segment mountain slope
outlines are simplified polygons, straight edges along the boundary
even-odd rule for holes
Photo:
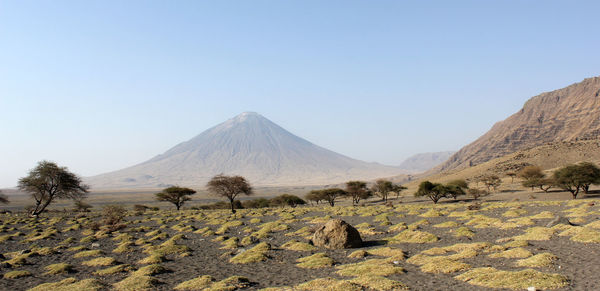
[[[472,143],[464,147],[433,172],[438,172],[458,168],[463,168],[483,163],[487,161],[516,151],[534,147],[551,142],[568,141],[599,138],[600,133],[600,77],[594,77],[558,90],[541,94],[527,101],[522,109],[505,120],[497,123],[488,132]]]
[[[398,174],[403,172],[397,168],[355,160],[315,145],[294,135],[257,113],[245,112],[202,133],[188,141],[179,144],[164,153],[138,165],[114,172],[88,178],[87,182],[96,188],[145,188],[162,187],[173,184],[189,186],[203,187],[210,178],[218,173],[243,175],[254,185],[272,186],[291,185],[309,185],[338,183],[353,179],[370,179]]]
[[[402,169],[413,173],[417,173],[426,171],[439,165],[447,160],[456,151],[447,151],[443,152],[427,153],[422,153],[414,155],[408,158],[401,163],[398,167]]]

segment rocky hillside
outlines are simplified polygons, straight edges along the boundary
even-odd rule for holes
[[[96,189],[117,188],[121,189],[134,188],[160,188],[169,185],[176,185],[202,188],[211,177],[221,173],[243,175],[254,185],[268,186],[315,185],[339,183],[354,179],[366,180],[401,174],[403,171],[398,168],[356,160],[315,145],[289,132],[257,113],[247,112],[207,130],[195,137],[174,147],[162,154],[142,163],[125,169],[88,178],[86,182]]]
[[[526,166],[533,165],[539,166],[546,171],[550,175],[556,169],[568,164],[575,164],[581,162],[592,162],[600,165],[600,140],[581,140],[569,142],[557,142],[549,143],[529,149],[516,151],[516,152],[470,167],[459,169],[454,169],[431,175],[422,175],[416,177],[406,184],[409,189],[406,193],[414,193],[419,183],[424,179],[432,181],[445,183],[455,179],[463,179],[473,182],[486,175],[496,175],[507,181],[511,180],[506,174],[510,172],[517,172]],[[402,177],[398,177],[398,181],[406,182],[406,180],[401,180]]]
[[[541,94],[528,100],[522,109],[505,120],[497,123],[488,132],[472,143],[464,147],[451,157],[447,162],[436,168],[435,173],[452,169],[458,169],[480,164],[495,158],[500,157],[521,150],[531,148],[551,142],[568,141],[573,141],[585,139],[597,139],[600,134],[600,77],[594,77],[558,90]]]

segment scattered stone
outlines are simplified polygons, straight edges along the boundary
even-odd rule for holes
[[[333,249],[356,248],[362,246],[362,240],[358,231],[353,227],[344,221],[339,219],[332,219],[317,229],[314,234],[311,241],[315,246]]]
[[[98,243],[92,243],[91,246],[93,248],[99,248],[100,246],[100,244]]]
[[[558,216],[557,216],[546,225],[546,227],[552,227],[558,224],[573,225],[566,217]]]

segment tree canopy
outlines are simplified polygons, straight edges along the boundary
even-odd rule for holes
[[[584,162],[576,165],[568,165],[555,171],[553,174],[554,183],[559,187],[571,193],[574,200],[581,190],[588,191],[591,184],[600,184],[600,168],[593,164],[588,162]]]
[[[345,191],[347,196],[351,197],[353,205],[355,205],[359,203],[361,199],[367,199],[372,196],[372,192],[370,190],[367,186],[367,183],[362,181],[350,181],[345,184],[347,185],[346,186]]]
[[[234,208],[234,201],[236,197],[240,194],[250,195],[253,194],[253,190],[248,181],[244,177],[240,176],[228,176],[222,174],[215,176],[207,183],[208,191],[215,195],[227,198],[230,202],[232,214],[236,212]]]
[[[31,170],[27,176],[20,179],[17,186],[20,190],[30,194],[35,201],[35,204],[30,215],[37,216],[43,212],[55,199],[69,199],[80,200],[84,198],[90,187],[83,184],[81,178],[75,174],[70,172],[66,167],[59,167],[56,163],[47,161],[41,161],[35,168]]]
[[[158,201],[165,201],[174,204],[177,210],[180,210],[181,206],[187,201],[191,200],[190,196],[196,193],[196,191],[192,189],[183,187],[174,186],[165,189],[160,192],[155,194]]]

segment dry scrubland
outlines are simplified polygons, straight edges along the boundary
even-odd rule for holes
[[[7,290],[235,290],[239,289],[298,290],[394,290],[402,289],[423,290],[484,290],[488,288],[522,289],[535,285],[538,289],[577,290],[593,290],[598,284],[597,275],[600,270],[600,219],[600,201],[592,199],[551,201],[484,202],[479,209],[469,210],[470,203],[408,203],[392,206],[353,206],[243,209],[234,215],[224,210],[147,211],[143,213],[128,212],[121,229],[111,232],[104,229],[93,231],[89,226],[101,219],[101,212],[75,215],[49,213],[37,220],[21,215],[2,214],[0,227],[1,273],[0,289]],[[314,227],[334,217],[343,219],[358,228],[365,243],[363,248],[340,250],[319,249],[307,243]],[[545,226],[556,214],[564,215],[579,226],[561,224],[551,227]]]

